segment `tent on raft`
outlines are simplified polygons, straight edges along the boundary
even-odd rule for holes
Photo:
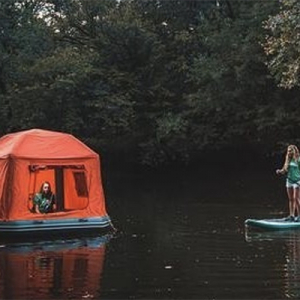
[[[32,129],[4,135],[0,140],[0,232],[21,232],[26,231],[93,228],[110,227],[112,222],[106,212],[105,201],[101,178],[100,161],[99,155],[72,135],[64,133],[38,129]],[[40,189],[41,185],[45,180],[49,182],[55,195],[56,201],[56,207],[55,211],[45,214],[33,212],[33,202],[34,196]]]

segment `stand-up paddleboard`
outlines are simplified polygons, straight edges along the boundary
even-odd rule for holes
[[[276,230],[295,229],[300,229],[300,222],[294,221],[286,221],[284,217],[279,219],[247,219],[244,224],[248,227],[260,228],[261,229]]]

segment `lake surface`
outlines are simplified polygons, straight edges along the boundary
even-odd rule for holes
[[[300,299],[300,231],[270,232],[259,233],[246,230],[244,226],[245,219],[251,218],[281,217],[287,215],[287,202],[283,178],[279,178],[274,175],[274,170],[263,167],[249,168],[243,171],[237,168],[207,168],[198,167],[191,171],[166,170],[157,174],[130,170],[126,172],[104,174],[108,211],[118,232],[113,235],[76,237],[68,240],[42,241],[10,245],[3,240],[0,245],[0,299]]]

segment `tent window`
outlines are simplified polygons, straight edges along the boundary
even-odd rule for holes
[[[77,195],[80,197],[88,197],[88,191],[87,186],[86,177],[84,172],[73,172],[74,179],[75,183],[75,187],[77,192]]]
[[[35,195],[40,189],[41,184],[46,181],[47,181],[51,184],[52,190],[55,195],[56,204],[54,212],[77,210],[84,209],[88,206],[88,194],[89,196],[87,177],[86,171],[83,165],[33,165],[29,167],[30,175],[28,207],[31,211],[34,206],[33,200]]]

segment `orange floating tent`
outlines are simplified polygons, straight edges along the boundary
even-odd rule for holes
[[[106,212],[105,201],[101,178],[100,161],[99,155],[73,136],[65,133],[38,129],[33,129],[9,134],[0,138],[0,232],[28,231],[62,229],[72,229],[105,227],[111,225],[110,219]],[[44,181],[50,182],[56,199],[56,207],[55,211],[45,214],[33,212],[33,199]]]

